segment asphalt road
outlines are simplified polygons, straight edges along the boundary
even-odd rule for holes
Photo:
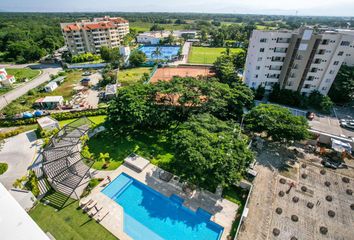
[[[42,70],[42,74],[38,76],[38,77],[27,83],[17,88],[16,88],[5,94],[0,96],[0,110],[2,109],[11,102],[25,94],[30,90],[44,83],[49,80],[50,80],[50,75],[52,74],[54,75],[58,73],[62,68],[58,66],[54,65],[29,64],[14,65],[10,65],[5,64],[1,65],[0,64],[0,68],[4,67],[7,68],[23,68],[28,67]]]

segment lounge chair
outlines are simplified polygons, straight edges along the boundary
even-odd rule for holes
[[[92,202],[94,200],[87,198],[83,198],[85,199],[81,199],[79,204],[82,209],[85,205],[86,205]]]
[[[103,211],[99,211],[96,217],[96,221],[99,222],[101,222],[105,216],[106,217],[109,213],[109,211],[107,210]]]
[[[102,207],[95,205],[89,213],[89,217],[92,217],[96,215],[102,208]]]
[[[91,202],[84,207],[83,209],[86,213],[87,212],[95,206],[96,206],[97,202],[95,201],[93,201]]]

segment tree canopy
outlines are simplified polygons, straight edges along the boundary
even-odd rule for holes
[[[175,147],[175,159],[172,165],[177,170],[182,179],[196,185],[204,187],[210,190],[215,190],[219,184],[225,187],[236,183],[241,177],[247,166],[253,160],[253,153],[247,148],[248,140],[246,136],[242,135],[238,136],[239,126],[231,122],[224,122],[209,114],[192,115],[185,123],[180,126],[178,131],[174,136],[173,142]]]
[[[139,50],[138,51],[134,51],[130,54],[129,61],[130,65],[133,67],[137,67],[144,63],[146,60],[146,54],[143,52]]]
[[[126,87],[118,91],[117,98],[112,101],[109,108],[109,119],[119,125],[126,124],[130,124],[131,126],[144,127],[168,126],[175,122],[179,123],[183,122],[193,114],[205,113],[209,113],[222,119],[239,119],[243,112],[243,107],[251,108],[253,105],[253,91],[241,84],[234,87],[221,83],[215,79],[208,79],[184,78],[176,77],[169,81],[160,81],[155,84],[140,84]]]
[[[309,136],[308,128],[309,128],[307,120],[301,116],[295,116],[286,108],[277,105],[271,104],[261,104],[258,106],[253,108],[245,117],[245,123],[247,129],[255,132],[265,132],[270,137],[274,140],[300,140],[305,139]]]
[[[337,75],[332,85],[328,95],[335,103],[348,103],[352,101],[354,101],[354,67],[342,66],[341,66],[340,70]]]

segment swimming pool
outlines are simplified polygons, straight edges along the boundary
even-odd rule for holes
[[[196,212],[193,211],[183,206],[183,199],[175,195],[173,195],[169,198],[149,187],[143,184],[126,174],[122,173],[110,183],[107,187],[102,190],[103,193],[112,199],[124,209],[124,224],[123,229],[125,233],[135,240],[160,240],[164,239],[179,240],[197,239],[202,240],[216,240],[220,239],[223,231],[222,227],[214,222],[210,221],[211,214],[199,208]]]
[[[145,53],[147,57],[148,60],[152,60],[161,59],[170,60],[174,57],[178,55],[178,52],[180,48],[179,46],[143,46],[139,48],[139,50]],[[161,54],[160,55],[156,55],[155,52],[158,47],[159,49]]]

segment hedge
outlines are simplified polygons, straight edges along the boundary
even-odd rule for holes
[[[105,108],[100,108],[98,109],[94,109],[78,111],[64,112],[50,114],[50,116],[54,118],[59,121],[64,120],[83,117],[85,116],[87,117],[91,116],[106,115],[107,113],[107,109]],[[0,122],[0,127],[10,127],[14,126],[25,125],[36,124],[37,122],[37,118],[31,118],[27,119],[1,119]]]

